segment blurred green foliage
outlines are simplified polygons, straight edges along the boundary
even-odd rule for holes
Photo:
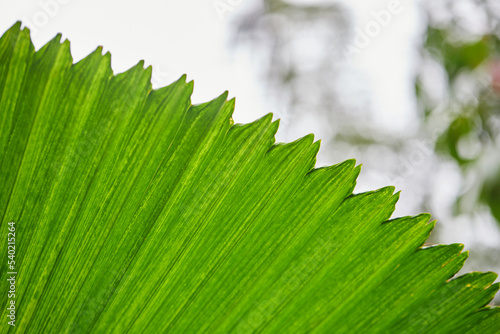
[[[445,29],[440,29],[429,26],[427,30],[425,48],[432,52],[435,56],[439,56],[446,70],[451,84],[460,72],[464,70],[473,70],[491,56],[491,40],[490,36],[484,36],[479,40],[471,42],[455,43],[449,41],[449,30]]]
[[[446,77],[445,90],[448,97],[442,97],[438,104],[430,99],[424,90],[421,78],[423,68],[416,80],[416,94],[423,111],[425,125],[431,128],[435,113],[444,113],[448,121],[443,132],[438,137],[436,144],[436,152],[441,155],[451,157],[461,169],[463,174],[475,180],[476,186],[466,190],[457,198],[456,207],[457,214],[485,205],[489,207],[493,216],[500,224],[500,157],[499,153],[500,131],[500,59],[499,18],[489,2],[475,2],[476,9],[480,10],[488,20],[481,33],[467,33],[471,29],[464,20],[452,12],[451,17],[446,23],[434,21],[432,10],[428,10],[429,22],[426,32],[426,37],[422,52],[424,57],[429,57],[444,70]]]

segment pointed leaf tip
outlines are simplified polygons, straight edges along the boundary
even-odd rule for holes
[[[352,158],[351,159],[347,159],[343,162],[350,165],[351,165],[353,169],[356,165],[356,159]]]
[[[263,117],[267,122],[272,123],[272,119],[273,117],[272,113],[269,113],[263,116]]]
[[[20,21],[16,21],[11,27],[7,29],[7,32],[12,31],[10,30],[15,31],[13,30],[17,31],[20,31],[22,26],[22,22]]]
[[[416,216],[417,217],[419,217],[419,219],[426,220],[428,224],[429,223],[431,218],[431,214],[429,213],[421,213]]]
[[[303,140],[310,143],[312,145],[314,141],[314,134],[311,133],[306,135],[300,139],[298,140]]]

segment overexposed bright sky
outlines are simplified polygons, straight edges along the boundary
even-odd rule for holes
[[[145,0],[140,2],[131,0],[113,1],[40,0],[26,1],[0,0],[0,34],[19,20],[32,31],[32,39],[37,49],[54,37],[58,33],[70,40],[73,56],[76,62],[93,51],[100,45],[112,54],[112,66],[115,72],[122,72],[144,58],[146,66],[153,65],[153,83],[155,87],[166,85],[186,73],[189,80],[195,80],[194,103],[205,102],[228,90],[231,97],[238,98],[234,119],[238,122],[249,122],[273,110],[263,99],[255,73],[256,69],[251,64],[251,55],[231,54],[228,46],[229,22],[256,3],[251,0],[195,0],[175,1]],[[413,2],[402,1],[402,10],[376,37],[371,38],[369,46],[351,60],[361,73],[361,78],[374,93],[372,98],[378,121],[389,128],[397,130],[409,122],[414,114],[414,106],[408,103],[412,97],[411,75],[412,43],[411,37],[418,31],[417,24],[418,13]],[[357,29],[364,30],[367,23],[374,20],[373,13],[387,8],[390,0],[358,1],[345,2],[352,8]]]
[[[259,114],[252,105],[257,99],[252,93],[255,83],[249,81],[246,67],[238,66],[228,58],[226,38],[227,19],[221,18],[215,10],[211,1],[188,0],[182,1],[165,1],[145,0],[140,2],[127,0],[117,1],[96,1],[56,0],[18,1],[0,0],[0,34],[19,20],[32,31],[32,38],[37,50],[58,33],[62,33],[63,39],[70,39],[73,58],[78,61],[93,51],[100,45],[112,54],[112,67],[115,72],[122,72],[138,63],[141,59],[145,60],[146,66],[153,65],[153,82],[156,87],[166,85],[177,79],[183,74],[187,74],[189,80],[195,80],[194,103],[204,102],[213,99],[228,89],[231,97],[238,96],[238,109],[241,114]],[[243,117],[242,121],[252,121],[254,117]]]

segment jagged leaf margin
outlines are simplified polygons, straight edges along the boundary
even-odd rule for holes
[[[191,106],[192,82],[186,83],[185,78],[158,90],[151,90],[151,68],[143,69],[143,62],[123,74],[112,75],[109,52],[103,56],[101,48],[78,63],[73,65],[67,40],[61,44],[60,35],[35,53],[28,32],[17,23],[0,40],[0,145],[2,237],[5,241],[7,221],[17,222],[17,332],[50,333],[124,332],[275,333],[459,333],[464,332],[499,333],[500,308],[488,306],[499,287],[494,273],[473,273],[452,279],[468,256],[458,244],[421,248],[434,225],[426,214],[389,220],[398,197],[392,186],[363,194],[352,194],[359,168],[352,159],[327,168],[313,168],[319,145],[310,135],[289,144],[274,144],[278,123],[269,115],[247,125],[232,124],[233,100],[226,101],[227,93],[208,103]],[[1,243],[2,282],[6,282],[6,242]],[[7,284],[1,284],[1,305],[7,304]],[[2,332],[15,331],[3,321]],[[7,309],[2,308],[2,319],[6,319]]]

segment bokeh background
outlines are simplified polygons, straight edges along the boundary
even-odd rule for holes
[[[356,191],[360,192],[392,184],[402,193],[395,214],[399,216],[430,212],[439,222],[428,243],[463,243],[471,254],[462,272],[481,270],[500,271],[500,4],[498,0],[375,0],[369,1],[287,0],[264,0],[104,1],[50,0],[24,1],[0,0],[0,35],[20,19],[30,30],[37,50],[58,33],[70,40],[74,61],[78,61],[101,45],[112,54],[112,65],[115,73],[123,72],[144,58],[146,66],[153,66],[152,82],[155,88],[169,84],[185,73],[195,82],[194,103],[206,102],[226,90],[237,99],[234,121],[245,124],[271,112],[282,121],[277,141],[291,141],[312,132],[323,141],[316,166],[332,164],[354,157],[363,167]]]

